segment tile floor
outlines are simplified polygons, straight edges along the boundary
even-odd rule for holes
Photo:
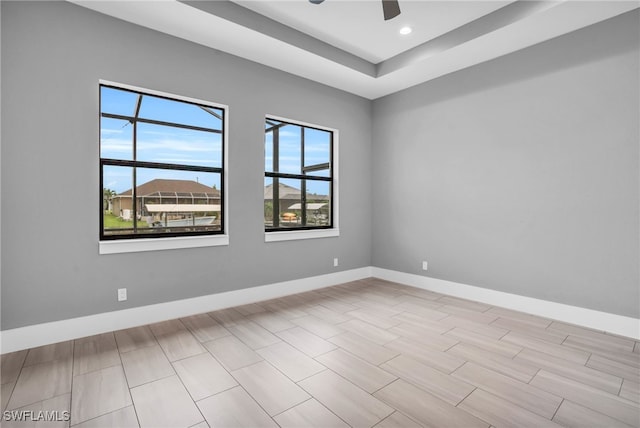
[[[68,412],[70,421],[28,423],[3,420],[2,426],[119,427],[417,427],[421,426],[460,427],[518,426],[615,427],[640,426],[640,342],[555,321],[371,278],[292,296],[26,350],[1,356],[1,410],[49,411]]]

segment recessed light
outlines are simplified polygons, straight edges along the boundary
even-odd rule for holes
[[[412,28],[409,26],[403,26],[399,31],[400,34],[403,35],[407,35],[411,33],[412,32]]]

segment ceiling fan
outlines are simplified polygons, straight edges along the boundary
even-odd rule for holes
[[[382,1],[384,20],[386,21],[391,19],[397,16],[401,13],[399,5],[397,0],[380,0]],[[308,0],[313,4],[320,4],[325,0]]]

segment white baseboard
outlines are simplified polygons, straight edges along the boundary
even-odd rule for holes
[[[640,339],[640,319],[568,305],[469,285],[433,278],[374,267],[371,267],[372,276],[391,281],[396,282],[439,293],[467,299],[502,307],[560,321],[628,337]]]
[[[374,267],[366,267],[351,270],[204,296],[110,312],[0,331],[0,354],[6,353],[88,336],[158,322],[271,299],[371,277],[375,277],[444,294],[481,302],[632,338],[640,339],[640,320],[633,318],[522,296],[454,282]]]
[[[0,350],[1,354],[122,329],[158,322],[271,299],[371,277],[371,267],[360,268],[312,277],[237,290],[198,297],[81,317],[0,331]]]

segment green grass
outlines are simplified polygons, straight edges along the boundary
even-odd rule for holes
[[[128,221],[124,220],[108,211],[104,211],[103,215],[104,225],[104,229],[122,229],[133,228],[133,221]],[[148,224],[144,221],[138,221],[137,224],[138,228],[149,228]]]

